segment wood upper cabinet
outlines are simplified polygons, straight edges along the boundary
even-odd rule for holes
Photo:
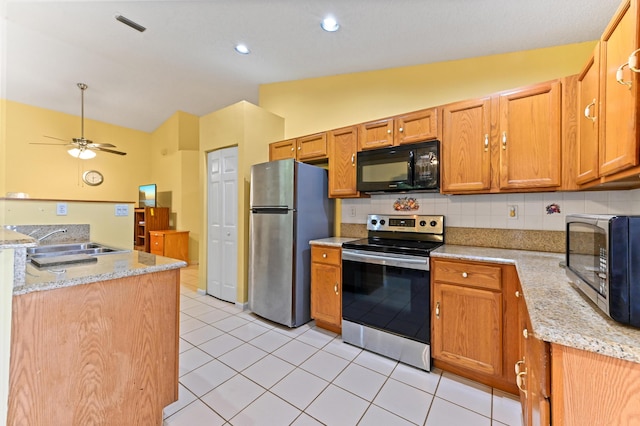
[[[285,159],[295,159],[299,161],[309,161],[326,159],[328,154],[327,143],[327,137],[326,132],[319,133],[298,138],[271,143],[269,146],[269,161]]]
[[[274,161],[284,159],[296,159],[297,151],[296,139],[290,139],[272,143],[269,146],[269,161]]]
[[[638,22],[638,0],[627,0],[622,4],[606,29],[600,41],[601,62],[600,89],[600,116],[599,167],[600,176],[609,175],[637,165],[639,144],[638,136],[639,89],[640,81],[638,72],[632,72],[627,64],[630,54],[640,47],[640,34]],[[617,76],[618,70],[621,74],[619,82]]]
[[[517,358],[517,304],[514,285],[517,281],[515,269],[511,266],[477,262],[470,262],[446,259],[431,258],[432,294],[432,354],[435,366],[512,393],[516,393],[514,365]]]
[[[578,133],[576,151],[576,183],[583,184],[596,180],[599,176],[598,135],[600,116],[599,107],[600,103],[599,82],[600,63],[599,52],[599,44],[597,44],[593,53],[582,70],[578,78]]]
[[[491,110],[491,97],[482,98],[453,103],[442,108],[443,131],[441,150],[442,192],[451,193],[477,191],[488,191],[491,186],[491,151],[490,142],[491,124],[490,120]]]
[[[560,81],[552,81],[501,94],[499,98],[499,125],[498,129],[499,157],[499,189],[546,188],[560,187],[561,181],[561,110]]]
[[[302,161],[321,159],[327,158],[328,151],[327,146],[327,136],[325,132],[315,134],[297,138],[297,160]]]
[[[329,161],[328,180],[328,194],[330,198],[344,198],[359,197],[360,195],[356,188],[357,164],[357,143],[358,126],[352,126],[328,132]]]
[[[430,108],[396,117],[394,120],[395,133],[394,134],[394,145],[400,145],[421,142],[426,140],[437,139],[438,135],[438,112],[437,108]]]
[[[556,190],[562,184],[561,163],[562,136],[561,131],[561,83],[555,80],[502,93],[493,96],[452,103],[442,107],[442,192],[453,194],[499,192],[512,192],[516,190]]]
[[[375,149],[397,145],[415,143],[438,138],[438,113],[437,108],[431,108],[394,117],[363,123],[359,125],[358,146],[359,150]]]
[[[337,333],[341,332],[342,307],[341,300],[342,285],[341,282],[342,277],[341,260],[341,247],[311,245],[311,317],[315,319],[317,327],[328,329]]]

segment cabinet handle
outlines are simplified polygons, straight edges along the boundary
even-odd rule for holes
[[[327,254],[325,253],[323,253],[322,256],[323,258],[327,258]]]
[[[484,136],[484,151],[487,152],[488,152],[489,142],[489,136],[490,135],[486,134]]]
[[[619,84],[624,85],[626,85],[630,90],[632,85],[632,81],[623,81],[623,69],[628,66],[628,63],[624,63],[617,69],[616,74],[616,80]]]
[[[515,293],[516,298],[519,298],[520,297],[520,293],[521,292],[517,291]]]
[[[338,290],[338,286],[337,282],[334,286],[334,291],[337,296],[339,294]]]
[[[467,272],[463,272],[462,275],[463,278],[467,278],[468,277],[468,273]]]
[[[437,319],[441,318],[440,317],[440,302],[437,302],[436,305],[435,314]]]
[[[355,166],[355,154],[352,154],[351,160],[352,166]]]
[[[516,377],[516,383],[519,390],[524,394],[525,398],[527,397],[527,391],[523,386],[523,377],[527,374],[524,370],[523,372],[519,372]]]
[[[584,116],[588,119],[589,119],[593,122],[595,122],[597,118],[596,116],[592,116],[591,113],[591,107],[595,106],[596,102],[596,101],[595,97],[592,102],[586,106],[584,112]]]
[[[528,332],[527,328],[524,328],[522,333],[524,338],[527,339],[528,339]]]
[[[400,127],[399,130],[400,133],[404,132],[403,131],[403,127]]]
[[[502,136],[502,149],[506,151],[507,139],[506,131],[503,131]]]
[[[516,375],[520,374],[521,371],[520,368],[521,365],[524,365],[525,361],[524,360],[520,360],[515,363],[515,373]]]
[[[629,67],[631,71],[636,72],[640,72],[640,69],[637,68],[638,63],[636,55],[640,50],[640,49],[637,49],[629,55],[628,62]]]

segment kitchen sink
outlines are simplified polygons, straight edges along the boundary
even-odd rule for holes
[[[106,246],[98,243],[86,242],[88,243],[80,243],[48,245],[27,248],[27,259],[31,260],[36,259],[66,257],[70,262],[74,259],[81,259],[90,256],[128,252],[129,250],[120,249]]]

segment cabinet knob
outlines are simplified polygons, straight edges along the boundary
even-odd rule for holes
[[[292,153],[295,149],[294,147],[291,147],[291,148]]]
[[[484,136],[484,151],[487,152],[488,152],[489,144],[489,136],[490,135],[486,134]]]
[[[524,338],[527,339],[528,339],[528,332],[527,328],[524,328],[522,333]]]
[[[337,282],[334,286],[334,291],[337,296],[339,294],[338,290],[338,286]]]
[[[440,302],[437,302],[436,305],[435,314],[437,319],[441,318],[440,317]]]
[[[323,253],[322,256],[323,258],[327,258],[327,254],[325,253]]]
[[[517,291],[515,293],[516,298],[519,298],[520,297],[520,293],[521,292]]]
[[[391,130],[389,128],[387,131],[388,134],[391,134]]]
[[[399,130],[400,133],[404,132],[403,131],[403,127],[400,127]]]
[[[355,166],[355,154],[352,154],[351,159],[352,166]]]
[[[506,131],[503,131],[502,136],[502,149],[506,151],[507,139]]]
[[[463,278],[467,278],[468,277],[468,273],[467,272],[463,272],[462,275]]]

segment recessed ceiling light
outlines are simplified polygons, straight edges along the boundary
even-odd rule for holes
[[[328,17],[324,19],[323,20],[321,24],[322,29],[328,32],[334,32],[338,30],[339,29],[339,25],[334,17]]]
[[[235,49],[238,53],[243,54],[245,55],[250,53],[250,51],[248,47],[246,45],[242,44],[239,44],[235,46]]]

